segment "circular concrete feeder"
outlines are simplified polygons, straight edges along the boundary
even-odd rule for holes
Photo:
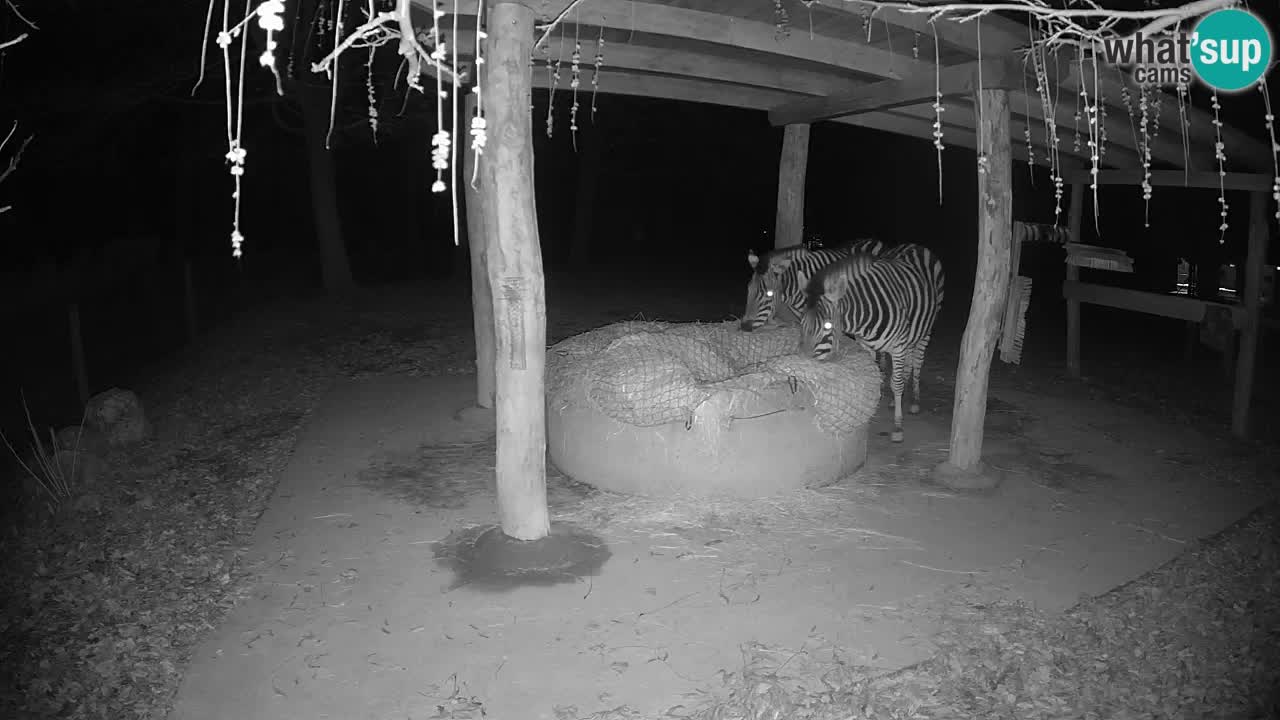
[[[849,432],[833,433],[822,430],[816,420],[813,396],[802,386],[793,391],[791,383],[783,381],[758,389],[725,389],[714,391],[694,409],[688,421],[641,427],[614,420],[587,400],[585,392],[558,407],[548,407],[547,434],[550,459],[557,468],[574,480],[612,491],[649,496],[675,495],[761,497],[799,488],[828,485],[853,473],[865,462],[867,451],[867,423],[862,423]]]

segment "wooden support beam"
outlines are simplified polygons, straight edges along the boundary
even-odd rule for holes
[[[810,126],[806,124],[786,125],[780,155],[774,242],[775,249],[800,245],[803,240],[805,197],[805,188],[810,137]]]
[[[1012,214],[1012,167],[1009,92],[1002,89],[984,89],[978,92],[979,119],[981,123],[978,176],[979,248],[972,301],[962,342],[955,391],[955,404],[951,428],[949,458],[946,464],[952,473],[976,473],[980,466],[990,369],[1000,327],[1004,300],[1009,286],[1013,237]]]
[[[1232,433],[1240,438],[1247,438],[1249,434],[1249,419],[1254,377],[1257,364],[1258,343],[1261,330],[1261,298],[1263,267],[1267,254],[1270,226],[1268,215],[1270,192],[1253,192],[1250,197],[1250,220],[1243,292],[1244,323],[1241,332],[1237,359],[1232,416]]]
[[[599,92],[603,95],[615,94],[704,103],[750,109],[766,110],[796,96],[779,90],[729,85],[682,77],[669,77],[611,72],[602,80]],[[928,108],[901,108],[894,111],[873,113],[837,119],[832,122],[868,128],[932,141],[932,110]],[[944,141],[948,147],[955,146],[976,149],[976,135],[973,129],[959,126],[946,126]],[[551,85],[544,73],[536,73],[533,80],[534,88],[546,89]],[[1015,159],[1026,162],[1028,157],[1024,146],[1014,146],[1013,151]],[[1078,160],[1065,151],[1062,159],[1065,165],[1080,167]],[[971,109],[958,107],[945,114],[969,117]]]
[[[537,540],[549,535],[549,517],[546,500],[545,471],[546,458],[545,381],[546,316],[545,284],[534,203],[532,125],[529,113],[534,12],[527,6],[514,0],[496,0],[489,12],[489,53],[482,80],[488,126],[488,142],[481,163],[485,213],[486,251],[496,333],[496,419],[497,439],[496,468],[497,498],[503,534],[518,540]]]
[[[489,409],[494,408],[496,396],[495,383],[495,333],[493,296],[488,273],[486,240],[490,237],[484,223],[486,198],[479,182],[473,184],[471,180],[475,172],[476,159],[467,142],[463,147],[463,173],[459,181],[463,184],[466,215],[466,236],[468,244],[477,378],[477,407]],[[464,101],[463,121],[460,127],[468,130],[476,109],[476,95],[467,91]]]
[[[1257,173],[1228,172],[1224,177],[1213,171],[1151,170],[1149,181],[1151,185],[1157,187],[1180,187],[1219,190],[1220,185],[1225,190],[1270,191],[1274,180],[1273,175]],[[1097,184],[1102,185],[1125,185],[1140,186],[1143,181],[1143,172],[1139,170],[1100,170],[1097,176]],[[1066,182],[1087,184],[1091,182],[1091,176],[1088,169],[1063,174]]]
[[[1064,291],[1067,302],[1067,354],[1066,363],[1068,375],[1077,379],[1081,377],[1080,316],[1080,301]],[[1068,242],[1079,243],[1081,238],[1083,214],[1083,205],[1085,185],[1080,182],[1073,182],[1070,186],[1068,217]],[[1077,283],[1079,278],[1079,266],[1068,264],[1066,268],[1066,284]]]
[[[635,35],[662,35],[772,55],[790,57],[853,71],[871,78],[898,79],[932,73],[932,65],[905,53],[893,52],[851,39],[844,39],[798,32],[780,36],[774,23],[754,21],[713,12],[708,12],[665,4],[627,0],[593,0],[578,4],[569,20],[579,25],[619,30]],[[540,16],[550,18],[566,7],[570,0],[554,0],[538,6]],[[459,15],[475,16],[479,0],[458,0],[456,6]],[[431,9],[427,3],[418,0],[417,5]]]
[[[882,22],[918,32],[931,39],[936,36],[941,42],[972,51],[976,56],[981,32],[981,46],[984,53],[1005,54],[1025,46],[1028,40],[1025,26],[999,16],[989,14],[973,22],[962,23],[945,20],[931,22],[932,14],[925,12],[907,12],[858,0],[815,0],[814,4],[836,11],[859,16],[872,13],[873,22]]]
[[[1231,313],[1233,325],[1238,328],[1244,325],[1244,311],[1239,306],[1213,302],[1187,296],[1160,293],[1068,280],[1063,287],[1064,297],[1077,302],[1115,308],[1198,323],[1202,321],[1207,306],[1227,307]]]
[[[1008,57],[994,57],[979,61],[943,68],[937,77],[933,74],[916,76],[905,80],[877,82],[846,92],[823,97],[793,101],[769,111],[770,122],[776,126],[798,123],[809,123],[882,110],[933,102],[939,90],[944,98],[975,93],[980,86],[985,89],[1013,89],[1022,87],[1025,83],[1023,70]]]
[[[79,306],[78,302],[71,302],[67,307],[73,372],[75,377],[78,394],[83,408],[90,398],[87,368],[84,349],[82,327]]]

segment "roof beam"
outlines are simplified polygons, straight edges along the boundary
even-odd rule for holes
[[[871,11],[873,20],[878,20],[932,37],[936,36],[939,41],[968,50],[976,55],[979,42],[979,20],[962,23],[950,20],[930,22],[931,14],[927,12],[906,12],[897,9],[877,7],[860,0],[815,0],[815,4],[834,11],[860,16]],[[1003,55],[1030,43],[1025,30],[1016,23],[1003,17],[988,15],[981,20],[981,44],[984,52]]]
[[[627,0],[593,0],[578,6],[566,20],[581,25],[669,36],[815,62],[883,79],[900,79],[934,73],[932,64],[863,43],[798,32],[780,36],[775,25],[673,6]],[[541,16],[553,17],[570,4],[567,0],[550,0],[539,8]],[[458,15],[475,16],[478,0],[457,0]],[[605,50],[605,62],[609,62],[609,46]],[[414,0],[416,5],[425,6],[422,0]]]
[[[1015,89],[1023,86],[1023,71],[1007,58],[995,58],[947,67],[939,71],[937,75],[922,76],[900,81],[891,80],[874,83],[846,92],[819,98],[797,100],[770,110],[769,121],[775,126],[797,123],[809,123],[933,101],[939,92],[944,98],[971,94],[981,87],[988,89]]]
[[[786,91],[730,85],[686,78],[614,72],[600,86],[599,93],[648,97],[690,102],[695,102],[765,111],[795,95]],[[874,112],[847,118],[839,118],[832,122],[870,128],[932,141],[932,120],[886,112]],[[950,145],[977,149],[976,134],[971,128],[947,128],[945,141]],[[549,89],[549,82],[544,73],[535,73],[533,83],[534,88]],[[1015,159],[1025,162],[1029,161],[1024,145],[1014,150]]]
[[[1180,187],[1218,190],[1220,187],[1225,190],[1270,191],[1274,179],[1272,175],[1256,173],[1240,173],[1228,172],[1224,177],[1215,172],[1184,172],[1180,170],[1154,170],[1149,173],[1148,182],[1154,187]],[[1097,185],[1141,185],[1144,179],[1144,173],[1140,171],[1124,170],[1100,170],[1096,177]],[[1093,179],[1087,168],[1064,176],[1064,179],[1068,182],[1093,183]]]

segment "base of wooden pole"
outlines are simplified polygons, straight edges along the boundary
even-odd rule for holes
[[[494,408],[483,408],[475,405],[462,408],[453,414],[453,421],[458,424],[457,432],[467,439],[482,440],[493,436],[496,432],[496,413]]]
[[[527,585],[541,586],[576,582],[587,576],[597,575],[612,554],[604,541],[596,536],[573,527],[555,524],[548,535],[537,540],[523,541],[507,536],[500,527],[470,528],[446,538],[436,549],[437,558],[451,567],[455,574],[453,587],[470,586],[481,590],[504,591]]]
[[[994,490],[999,486],[1003,478],[999,472],[984,463],[979,463],[977,467],[971,470],[964,470],[945,460],[934,468],[930,477],[936,483],[953,490],[975,491]]]

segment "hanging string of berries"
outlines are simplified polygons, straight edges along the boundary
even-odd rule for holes
[[[603,26],[601,26],[598,35],[596,52],[593,63],[594,68],[591,81],[592,87],[591,110],[591,118],[594,123],[597,107],[596,98],[599,86],[599,76],[604,63],[604,47],[605,43]]]
[[[1219,244],[1225,244],[1225,234],[1229,227],[1228,218],[1229,205],[1225,196],[1225,164],[1226,160],[1225,145],[1222,138],[1222,123],[1219,115],[1220,105],[1217,93],[1215,89],[1211,94],[1211,106],[1213,110],[1213,118],[1212,123],[1215,129],[1215,157],[1218,163],[1220,216],[1221,220]]]
[[[576,135],[578,130],[577,117],[579,110],[578,92],[580,85],[580,75],[581,45],[579,37],[579,25],[575,20],[575,31],[574,48],[571,58],[571,78],[570,85],[572,92],[572,102],[570,110],[570,123],[571,137],[576,152]]]

